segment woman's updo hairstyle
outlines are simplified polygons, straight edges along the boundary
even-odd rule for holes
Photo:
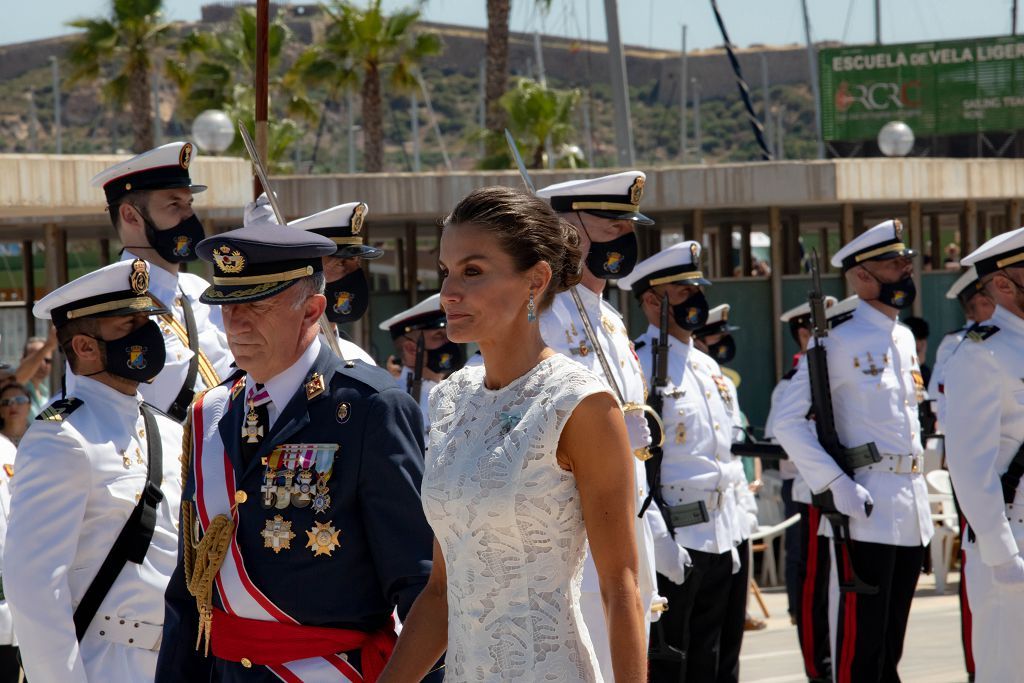
[[[560,218],[545,201],[525,192],[502,186],[491,186],[475,190],[461,200],[443,222],[444,227],[455,224],[472,224],[494,234],[501,247],[512,259],[518,272],[524,272],[543,260],[553,269],[551,283],[537,302],[540,311],[549,307],[555,294],[567,290],[582,280],[582,255],[577,229]]]

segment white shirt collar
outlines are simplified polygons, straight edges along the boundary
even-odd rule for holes
[[[178,274],[170,272],[147,260],[150,280],[149,287],[150,293],[156,297],[164,305],[170,307],[174,306],[174,300],[178,295]],[[132,260],[141,258],[124,248],[120,260]]]
[[[321,343],[318,335],[293,365],[265,382],[264,386],[278,411],[282,411],[301,386],[314,363],[321,349]],[[246,376],[246,396],[256,383],[250,374]]]
[[[891,318],[874,307],[866,301],[861,300],[855,309],[854,314],[854,318],[884,329],[890,331],[896,327],[897,320]]]
[[[1008,310],[997,304],[990,319],[979,324],[984,325],[994,325],[1001,328],[1010,329],[1019,334],[1024,334],[1024,319]]]
[[[576,288],[585,307],[600,309],[601,303],[603,298],[601,293],[595,293],[595,292],[582,284],[578,284]],[[567,296],[571,297],[571,292],[567,292]]]
[[[104,413],[130,415],[133,424],[138,414],[139,406],[144,400],[138,391],[132,395],[125,394],[93,378],[74,374],[73,390],[69,385],[69,396],[86,401],[95,401],[98,405],[102,405]]]

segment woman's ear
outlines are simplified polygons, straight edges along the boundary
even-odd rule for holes
[[[536,292],[542,292],[552,285],[553,273],[551,266],[545,261],[539,261],[531,270],[529,277],[531,288]]]

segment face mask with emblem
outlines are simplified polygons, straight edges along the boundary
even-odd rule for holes
[[[332,322],[342,324],[359,320],[365,313],[368,307],[369,289],[365,274],[362,269],[358,268],[352,272],[326,285],[325,292],[327,299],[326,317]]]
[[[195,246],[205,238],[204,228],[198,217],[194,214],[183,220],[173,227],[166,229],[158,229],[145,212],[140,210],[144,222],[146,238],[152,248],[165,260],[171,263],[189,262],[196,260],[198,256],[195,251]]]
[[[104,355],[105,363],[104,372],[135,382],[147,383],[152,381],[164,367],[166,352],[163,334],[156,322],[149,320],[137,329],[120,338],[112,340],[105,340],[93,337],[100,345]]]
[[[617,279],[628,275],[636,265],[638,253],[637,237],[633,231],[607,242],[592,242],[586,258],[587,268],[597,277],[604,279]]]
[[[725,364],[731,361],[736,356],[736,346],[735,341],[731,335],[724,337],[716,343],[708,347],[708,353],[714,360],[720,364]]]
[[[898,281],[894,283],[889,283],[883,282],[873,275],[880,286],[880,288],[877,300],[881,303],[897,309],[903,309],[911,306],[916,297],[916,286],[911,275],[906,275]]]
[[[449,341],[440,347],[426,352],[425,365],[428,369],[435,373],[444,374],[450,373],[461,368],[464,363],[462,348],[456,343]]]
[[[705,325],[709,312],[709,305],[702,291],[697,291],[681,303],[672,306],[672,312],[675,322],[684,329],[690,331],[695,330]]]

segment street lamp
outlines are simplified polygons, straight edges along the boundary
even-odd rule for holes
[[[889,122],[882,127],[877,136],[877,143],[880,150],[886,157],[903,157],[908,155],[914,146],[915,138],[912,130],[906,123],[897,120]]]
[[[226,113],[220,110],[209,109],[199,114],[193,122],[192,131],[193,138],[200,149],[216,154],[225,151],[233,142],[235,135],[235,127]]]

